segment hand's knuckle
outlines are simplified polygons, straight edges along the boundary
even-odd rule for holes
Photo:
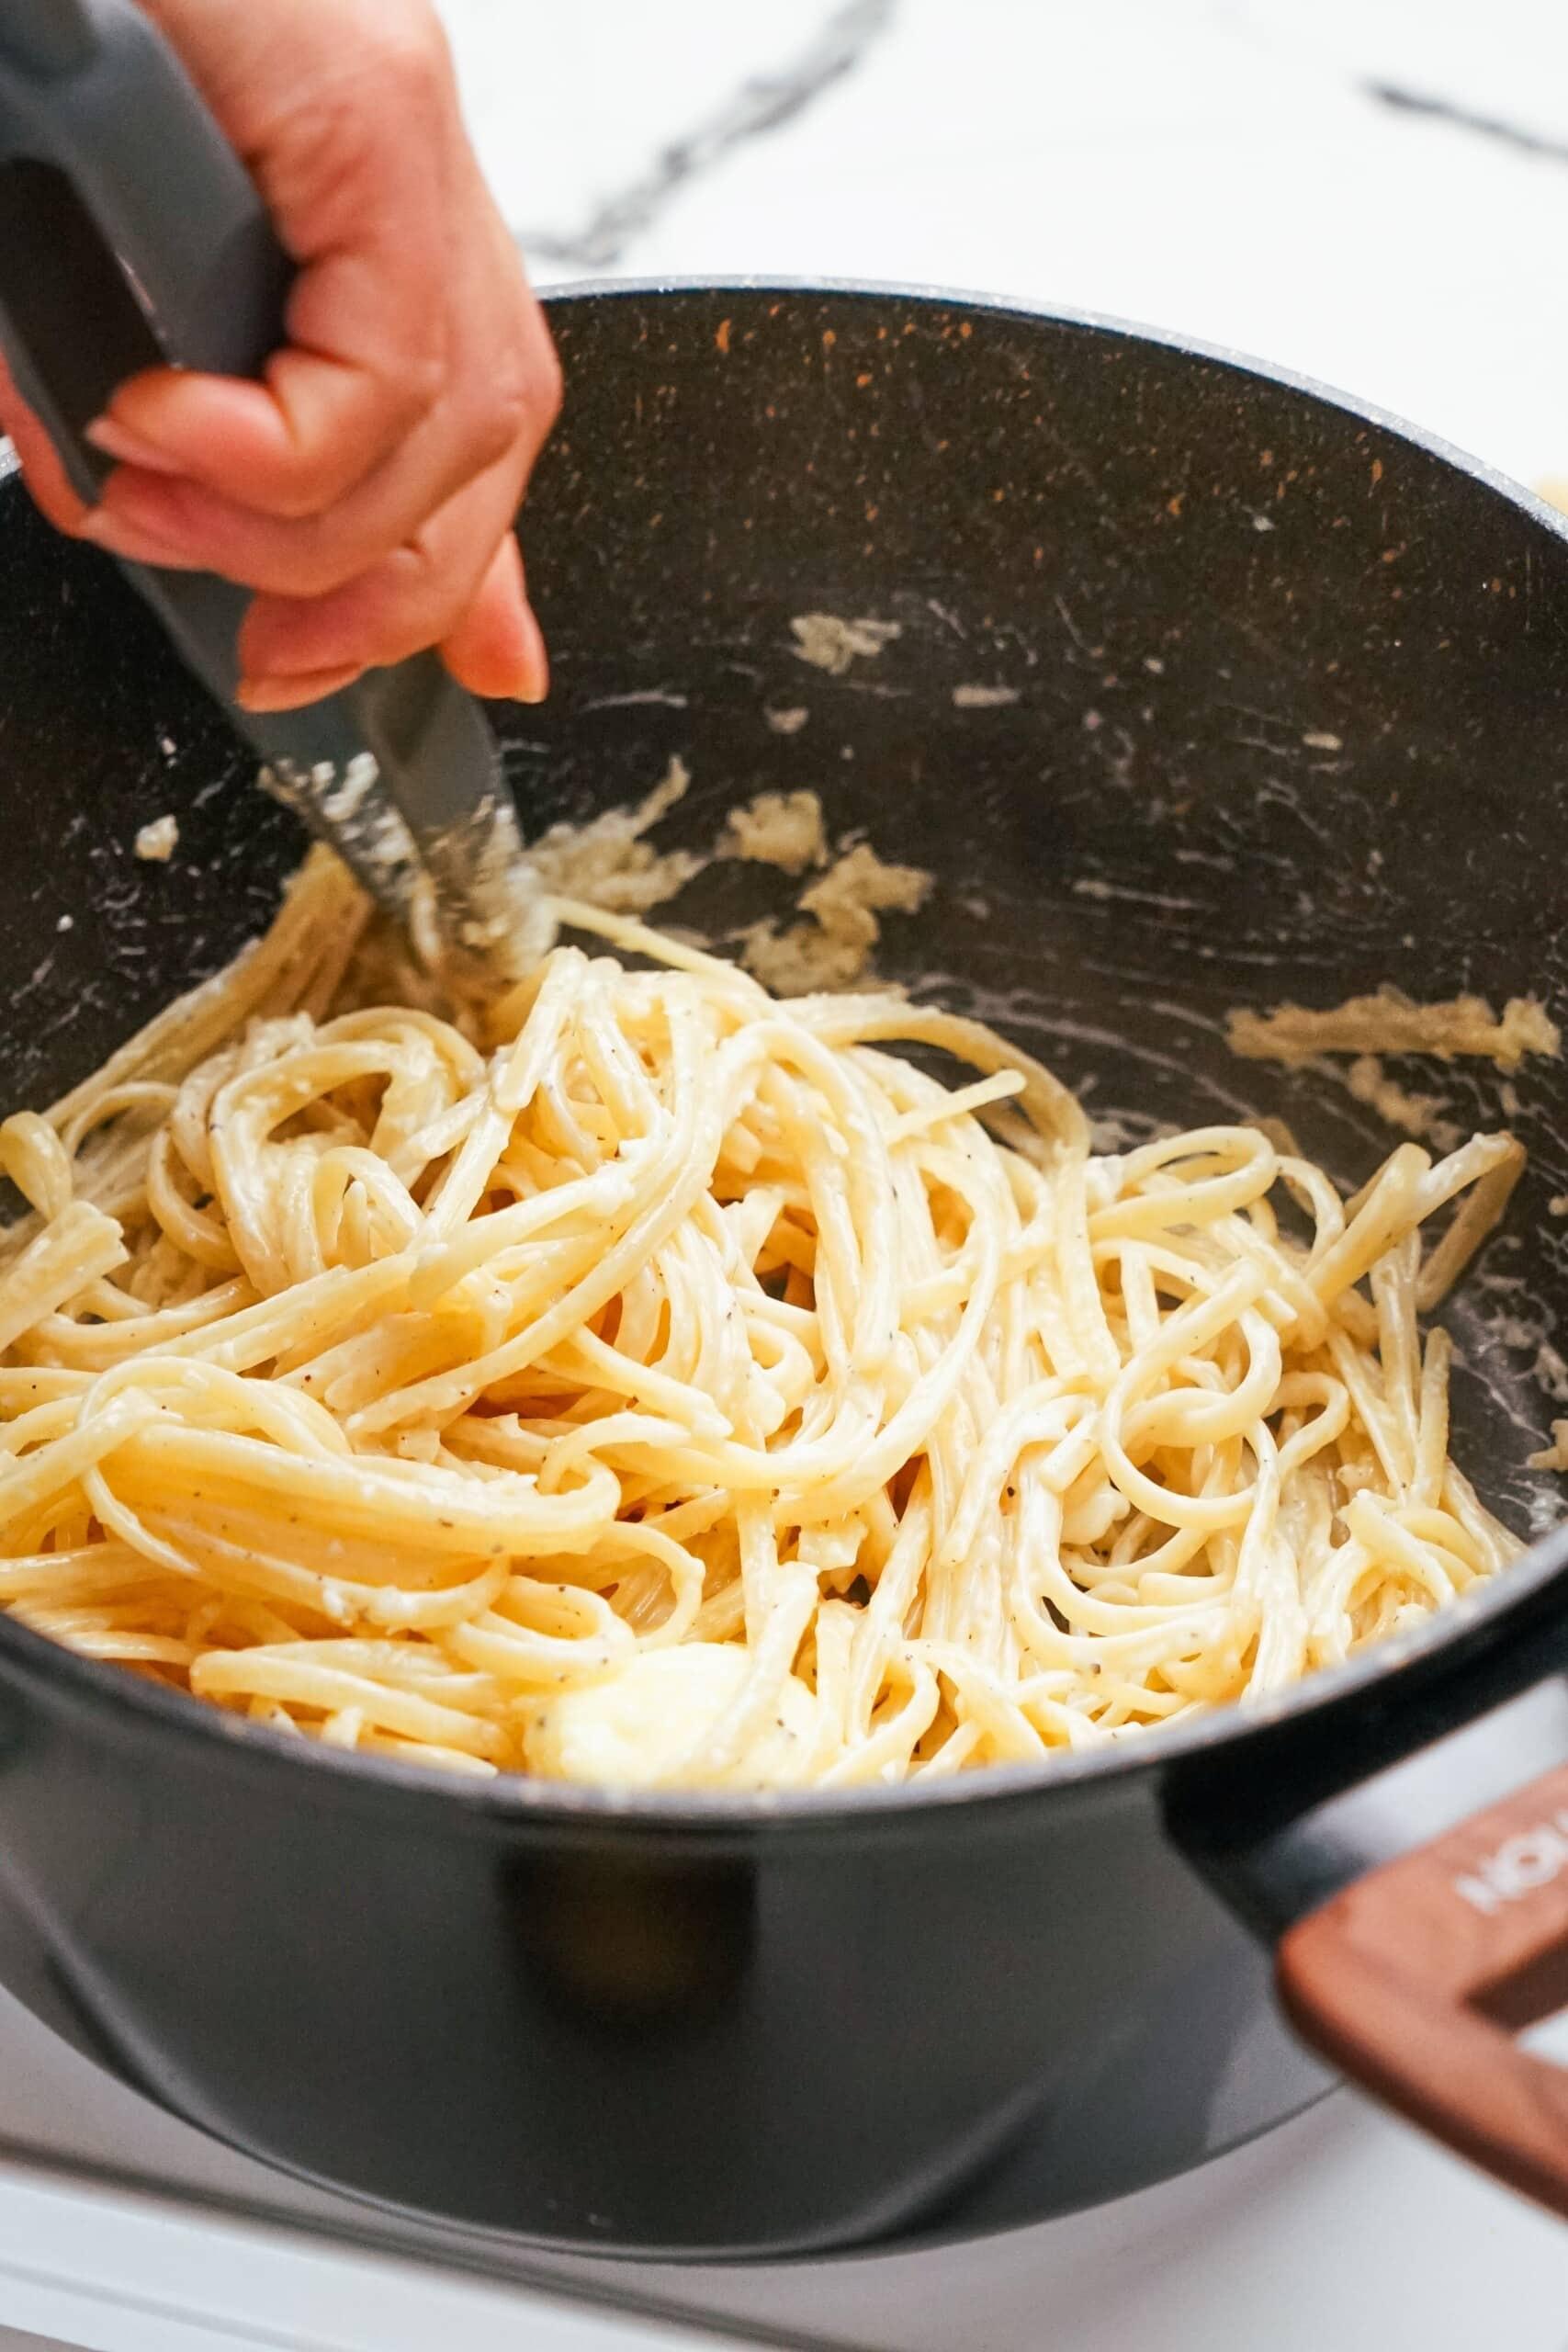
[[[400,435],[411,430],[439,402],[447,386],[447,364],[445,350],[434,340],[405,349],[399,354],[388,376],[389,418],[393,431]]]
[[[403,592],[399,601],[399,613],[407,625],[423,634],[435,632],[459,595],[453,562],[418,548],[404,578]]]
[[[424,104],[441,93],[450,74],[449,54],[444,32],[434,12],[422,6],[388,12],[380,20],[376,36],[373,62],[378,79],[386,93],[399,101]]]
[[[558,413],[561,393],[559,364],[552,346],[547,340],[541,347],[520,336],[501,356],[490,374],[482,404],[476,420],[475,442],[481,462],[487,466],[502,458],[521,443],[531,451],[540,446]]]
[[[437,641],[459,617],[469,594],[464,551],[449,548],[439,550],[418,538],[395,559],[383,607],[388,626],[406,639],[411,650]]]
[[[275,560],[265,585],[276,592],[296,597],[319,597],[333,593],[353,578],[359,566],[349,552],[333,545],[330,538],[305,531],[299,535],[298,543]]]
[[[290,164],[299,185],[312,191],[317,213],[325,221],[352,216],[362,188],[374,180],[384,137],[382,109],[366,105],[359,87],[333,83],[300,93],[290,113],[288,130]]]
[[[524,403],[496,394],[487,401],[476,415],[469,438],[472,458],[480,469],[487,469],[508,455],[516,445],[524,430],[527,413]]]
[[[513,345],[508,381],[522,412],[522,419],[537,441],[542,441],[558,417],[562,401],[563,378],[558,354],[536,310],[525,322]]]
[[[552,338],[546,332],[541,338],[541,347],[536,356],[536,402],[542,418],[544,432],[547,433],[558,418],[564,399],[564,375],[559,356]]]
[[[405,401],[389,385],[376,385],[377,412],[371,423],[337,415],[322,420],[279,460],[264,500],[256,500],[271,516],[288,523],[311,522],[323,517],[361,481],[379,441],[390,447],[402,433]]]
[[[351,476],[344,456],[334,450],[300,454],[280,476],[268,503],[271,512],[281,521],[302,522],[321,514],[341,496]]]

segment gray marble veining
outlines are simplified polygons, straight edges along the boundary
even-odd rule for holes
[[[857,66],[869,45],[888,27],[897,0],[849,0],[831,13],[795,56],[779,67],[750,74],[734,95],[703,119],[662,146],[653,161],[623,187],[601,199],[575,231],[542,226],[520,231],[520,242],[531,257],[591,271],[614,268],[623,258],[630,242],[652,226],[672,197],[745,141],[773,131],[793,119],[824,90]]]
[[[1568,163],[1568,140],[1547,136],[1522,124],[1472,109],[1452,100],[1386,82],[1373,81],[1362,85],[1365,94],[1383,105],[1497,141],[1522,153]]]

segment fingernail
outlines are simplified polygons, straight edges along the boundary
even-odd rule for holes
[[[83,519],[80,527],[81,536],[110,554],[127,560],[165,569],[202,569],[188,549],[173,539],[164,537],[101,507],[91,510]]]
[[[85,428],[85,437],[95,448],[117,460],[165,475],[179,475],[184,469],[180,462],[154,444],[106,414],[95,420]]]
[[[354,664],[288,676],[242,680],[236,690],[235,699],[242,708],[258,714],[288,710],[313,703],[350,685],[364,673],[363,665]]]
[[[546,699],[549,689],[549,662],[543,634],[531,605],[525,603],[524,606],[525,645],[513,698],[526,705],[538,705]]]

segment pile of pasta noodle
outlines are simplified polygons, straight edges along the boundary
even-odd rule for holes
[[[1212,1127],[1097,1158],[1077,1104],[1046,1072],[979,1026],[880,991],[778,1001],[732,966],[575,902],[552,910],[572,937],[504,999],[445,1018],[363,926],[354,885],[318,854],[264,942],[158,1022],[54,1112],[0,1127],[0,1161],[31,1204],[0,1263],[0,1601],[28,1626],[289,1733],[454,1768],[666,1786],[848,1785],[1035,1759],[1263,1694],[1425,1616],[1518,1551],[1448,1457],[1448,1338],[1418,1328],[1501,1210],[1523,1157],[1507,1136],[1477,1136],[1440,1161],[1405,1142],[1355,1198],[1254,1126]],[[972,1074],[947,1084],[899,1047],[935,1048]]]

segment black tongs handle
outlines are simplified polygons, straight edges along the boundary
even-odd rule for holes
[[[0,344],[20,390],[43,424],[75,490],[93,503],[108,466],[81,435],[130,373],[160,364],[253,378],[281,342],[291,268],[256,190],[175,53],[140,9],[124,0],[0,0]],[[220,700],[231,703],[238,677],[236,638],[247,594],[209,575],[125,566],[127,572],[163,617],[191,664]]]
[[[129,375],[158,364],[254,379],[282,343],[292,269],[257,191],[175,54],[133,0],[0,0],[0,348],[80,495],[94,503],[107,466],[82,435]],[[477,706],[451,680],[434,653],[423,653],[301,710],[261,718],[235,708],[239,631],[249,593],[213,575],[126,564],[121,569],[160,616],[189,663],[273,768],[304,785],[294,805],[337,844],[384,903],[394,899],[383,824],[378,845],[355,842],[344,798],[328,787],[368,750],[423,857],[510,808],[498,784],[492,746]]]
[[[256,189],[175,53],[140,8],[122,0],[0,0],[0,159],[30,162],[37,196],[64,235],[53,250],[22,255],[21,269],[44,262],[51,283],[23,296],[19,357],[60,455],[85,495],[96,488],[101,461],[79,438],[85,405],[97,414],[116,387],[95,344],[102,328],[139,339],[147,362],[253,378],[281,343],[291,267]],[[94,298],[93,311],[76,311],[76,290]]]

